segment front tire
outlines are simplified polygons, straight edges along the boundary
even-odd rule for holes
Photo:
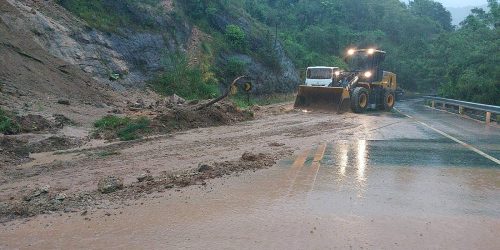
[[[392,110],[394,106],[396,101],[396,97],[394,91],[390,90],[386,90],[384,93],[383,100],[383,110],[388,112]]]
[[[367,89],[362,87],[356,87],[352,93],[351,100],[351,109],[356,113],[361,113],[365,112],[368,106],[369,102],[369,94]]]

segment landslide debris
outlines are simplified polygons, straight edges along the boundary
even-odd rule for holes
[[[182,106],[177,106],[163,111],[153,119],[154,126],[158,126],[159,129],[167,132],[184,130],[188,129],[215,126],[227,125],[239,122],[253,119],[253,113],[249,111],[239,109],[232,101],[223,101],[201,110],[196,110],[201,104],[193,104],[186,107]]]
[[[16,165],[25,162],[29,161],[29,147],[27,147],[28,142],[29,141],[0,135],[0,166]]]
[[[198,109],[203,103],[196,101],[187,102],[175,95],[161,101],[157,101],[148,105],[142,100],[129,104],[129,109],[126,115],[109,115],[102,118],[95,122],[93,137],[97,138],[109,140],[119,139],[123,141],[133,140],[141,138],[147,135],[176,132],[177,131],[183,131],[195,128],[199,128],[215,126],[228,125],[238,122],[250,120],[254,118],[253,112],[239,109],[232,101],[222,101],[199,111]],[[117,109],[116,114],[125,113]]]
[[[12,220],[18,218],[28,217],[40,214],[52,212],[76,212],[84,209],[83,214],[87,214],[86,210],[98,207],[102,204],[112,201],[126,205],[127,200],[136,199],[155,192],[163,192],[167,189],[186,187],[192,185],[206,185],[206,181],[212,179],[246,171],[253,171],[270,167],[274,165],[279,156],[261,153],[257,154],[249,152],[245,152],[240,159],[229,161],[206,163],[200,163],[198,167],[185,171],[168,173],[164,172],[157,176],[154,176],[147,172],[138,176],[137,181],[127,185],[123,183],[123,178],[118,176],[107,176],[100,179],[95,191],[72,194],[65,193],[60,190],[56,190],[47,185],[30,190],[25,190],[24,194],[20,197],[13,197],[9,200],[0,202],[0,223]]]
[[[4,136],[0,135],[0,170],[3,167],[12,167],[30,161],[30,153],[39,153],[74,148],[82,145],[85,141],[80,138],[61,136],[50,136],[41,140],[35,141],[31,141],[27,138],[21,137],[18,138],[10,136]]]

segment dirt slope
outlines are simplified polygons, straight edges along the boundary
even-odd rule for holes
[[[98,87],[95,81],[89,76],[73,65],[69,65],[63,61],[51,55],[34,42],[33,37],[30,32],[20,32],[8,25],[0,18],[0,82],[4,85],[2,89],[3,105],[9,106],[9,103],[4,101],[17,97],[28,96],[32,98],[54,99],[61,98],[69,99],[81,102],[91,102],[93,103],[104,102],[109,98],[103,89]],[[0,12],[4,12],[3,16],[16,16],[20,15],[19,11],[5,1],[0,1]]]

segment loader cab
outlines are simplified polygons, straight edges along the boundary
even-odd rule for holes
[[[305,85],[310,86],[326,87],[330,86],[335,79],[340,73],[340,71],[338,67],[333,67],[317,66],[315,67],[308,67],[306,71],[306,76]]]
[[[358,72],[360,76],[361,81],[370,83],[374,82],[381,81],[383,77],[383,70],[381,66],[382,62],[385,60],[385,56],[386,52],[380,50],[372,49],[361,49],[357,50],[353,49],[349,49],[345,58],[345,61],[349,67],[349,71],[354,72]]]

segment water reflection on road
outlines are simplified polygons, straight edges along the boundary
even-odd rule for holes
[[[220,249],[230,247],[240,249],[310,249],[349,248],[418,249],[424,246],[457,249],[492,249],[499,245],[498,232],[500,225],[500,168],[463,147],[445,140],[392,140],[388,141],[360,140],[350,141],[340,140],[319,143],[296,155],[293,159],[280,162],[278,167],[226,180],[213,180],[203,195],[194,187],[186,189],[184,193],[171,193],[165,199],[146,201],[144,205],[127,207],[115,216],[109,217],[97,213],[91,221],[86,221],[79,216],[72,218],[52,218],[36,223],[28,223],[8,232],[2,233],[10,248],[30,246],[34,249],[49,248],[84,248],[90,245],[96,248],[147,249]]]

